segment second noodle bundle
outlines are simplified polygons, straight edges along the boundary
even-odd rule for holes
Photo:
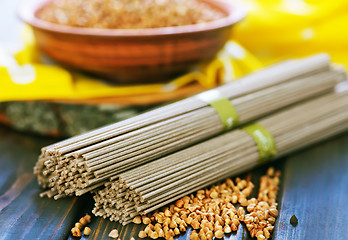
[[[290,152],[309,145],[344,131],[348,129],[348,91],[343,92],[333,92],[287,109],[262,119],[254,124],[224,134],[136,168],[120,174],[105,185],[104,189],[97,191],[94,198],[96,202],[93,213],[99,216],[108,217],[112,220],[119,221],[125,224],[129,223],[134,216],[141,214],[146,214],[170,203],[177,199],[231,176],[251,168],[259,164],[269,160],[273,157],[277,158]],[[348,87],[347,82],[340,85]]]

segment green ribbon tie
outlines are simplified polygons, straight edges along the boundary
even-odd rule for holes
[[[274,139],[272,135],[266,128],[259,124],[255,123],[256,124],[251,124],[243,128],[242,129],[246,132],[251,135],[251,136],[255,141],[258,147],[260,159],[260,162],[264,162],[272,158],[276,153],[276,147]]]
[[[233,105],[231,104],[229,99],[225,97],[217,90],[213,89],[214,90],[209,90],[204,92],[197,95],[196,94],[196,98],[202,101],[207,103],[212,107],[213,107],[219,116],[223,125],[224,129],[224,130],[228,130],[234,127],[238,124],[239,120],[237,112]]]

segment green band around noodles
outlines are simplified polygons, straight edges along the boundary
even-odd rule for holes
[[[264,161],[268,160],[273,157],[276,153],[276,147],[274,139],[272,135],[266,128],[259,124],[255,123],[247,126],[242,129],[252,136],[256,143],[258,147],[260,157],[260,161]]]
[[[210,90],[197,95],[196,94],[196,98],[202,101],[207,103],[212,107],[213,107],[218,114],[220,118],[225,130],[231,129],[237,125],[239,120],[238,119],[238,115],[234,107],[230,102],[228,98],[224,97],[219,91],[215,90]]]

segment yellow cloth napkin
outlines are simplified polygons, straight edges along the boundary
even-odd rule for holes
[[[325,0],[240,0],[249,10],[247,17],[239,24],[235,28],[233,37],[237,41],[251,52],[266,65],[290,58],[302,57],[320,52],[326,52],[330,54],[334,62],[340,63],[348,67],[348,54],[347,50],[348,36],[348,0],[335,0],[331,1]]]
[[[128,86],[118,86],[110,85],[99,79],[95,79],[73,71],[69,71],[58,65],[49,65],[40,61],[40,55],[37,50],[34,37],[30,27],[26,26],[23,31],[22,37],[25,43],[23,49],[12,55],[4,52],[0,52],[0,102],[9,101],[34,100],[51,99],[85,99],[106,97],[125,96],[144,94],[152,94],[171,91],[182,87],[192,82],[196,81],[206,88],[211,88],[219,84],[230,82],[239,77],[262,67],[261,63],[236,42],[230,41],[226,45],[218,54],[216,58],[212,61],[199,67],[199,70],[187,74],[164,84],[155,84]]]
[[[224,48],[212,62],[203,65],[197,70],[165,84],[155,84],[132,86],[111,86],[102,81],[69,71],[59,66],[50,66],[40,62],[39,54],[36,48],[34,38],[30,28],[26,27],[22,34],[25,44],[22,50],[13,55],[0,52],[0,102],[6,101],[52,99],[82,99],[117,96],[127,96],[141,94],[153,94],[175,90],[195,81],[207,88],[211,88],[219,84],[230,82],[237,78],[262,67],[284,59],[302,57],[319,52],[326,52],[330,54],[335,62],[343,64],[348,68],[348,53],[346,52],[348,39],[348,33],[346,29],[348,25],[348,1],[344,0],[329,1],[325,0],[240,0],[249,10],[246,19],[236,25],[232,37],[233,41],[228,42]]]

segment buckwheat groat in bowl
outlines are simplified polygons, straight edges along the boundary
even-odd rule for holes
[[[64,65],[110,78],[122,83],[142,83],[167,80],[171,77],[186,71],[202,61],[211,59],[230,37],[231,27],[245,16],[245,11],[238,5],[222,0],[92,0],[88,1],[80,0],[51,0],[47,1],[30,0],[22,5],[19,12],[21,18],[33,27],[38,46],[43,53]]]

